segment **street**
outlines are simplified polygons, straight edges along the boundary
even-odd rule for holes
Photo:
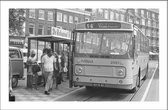
[[[157,68],[158,63],[155,61],[150,61],[148,73],[148,78],[144,81],[142,82],[141,86],[136,93],[130,93],[129,91],[117,89],[105,88],[96,88],[92,90],[88,90],[83,87],[80,88],[78,87],[69,88],[69,84],[68,80],[67,80],[61,84],[59,85],[58,89],[54,89],[49,96],[45,95],[44,92],[44,87],[39,87],[39,90],[35,90],[29,89],[26,88],[26,80],[20,80],[17,88],[14,88],[14,91],[13,91],[16,97],[16,101],[159,101],[159,69]],[[25,70],[25,76],[26,74],[26,68]]]

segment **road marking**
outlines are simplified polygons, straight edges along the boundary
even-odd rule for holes
[[[156,67],[152,76],[149,82],[145,92],[141,100],[142,101],[140,102],[145,101],[145,99],[149,90],[151,83],[155,74],[158,67],[158,64],[156,64]]]
[[[82,88],[79,88],[68,93],[60,96],[53,99],[52,101],[54,101],[58,99],[63,97],[68,96],[68,95],[73,93],[84,88],[85,87],[80,87]]]

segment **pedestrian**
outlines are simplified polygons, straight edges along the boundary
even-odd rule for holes
[[[9,92],[12,92],[13,88],[12,90],[12,76],[13,78],[12,73],[12,67],[11,58],[9,58]]]
[[[68,53],[66,51],[64,54],[65,58],[64,69],[63,70],[65,74],[66,78],[68,78],[68,73],[67,75],[68,69],[67,70],[68,66]]]
[[[51,89],[53,83],[52,80],[54,68],[56,68],[56,60],[53,54],[51,49],[48,49],[47,52],[47,54],[42,57],[42,67],[45,75],[46,74],[48,76],[46,82],[45,86],[45,90],[44,94],[49,95],[50,93],[49,94],[49,89]]]
[[[29,73],[30,71],[33,76],[35,85],[33,87],[34,89],[38,89],[37,86],[38,76],[37,72],[40,70],[37,71],[36,69],[39,69],[35,67],[38,67],[36,66],[37,64],[37,58],[36,54],[34,50],[31,50],[29,58],[27,59],[27,63],[29,66]],[[33,82],[33,81],[32,80],[32,82]]]
[[[47,77],[44,71],[44,69],[41,64],[42,72],[42,76],[44,85],[42,86],[45,86],[46,82],[48,75]],[[42,57],[46,55],[47,53],[47,48],[44,48],[43,50],[43,54],[41,56],[41,63],[42,61]]]
[[[58,84],[60,84],[59,81],[59,76],[58,78],[59,74],[59,67],[58,56],[57,52],[54,52],[54,56],[56,60],[56,68],[54,68],[53,79],[53,86],[55,83],[56,89],[58,88]]]
[[[65,80],[64,81],[65,73],[65,66],[66,58],[64,52],[62,52],[61,57],[61,72],[60,70],[61,74],[61,78],[63,78],[60,80],[64,82]]]

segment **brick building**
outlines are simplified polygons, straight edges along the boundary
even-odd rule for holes
[[[122,9],[111,9],[107,8],[109,9],[99,8],[97,9],[93,9],[92,18],[92,20],[113,20],[126,21],[126,10]]]
[[[131,22],[135,24],[142,30],[142,31],[150,40],[150,50],[153,52],[159,52],[159,12],[156,8],[155,10],[151,9],[127,9],[127,13],[132,17],[130,18],[128,16],[128,19],[130,19],[132,18],[132,20],[128,20],[127,22],[133,21]]]
[[[67,30],[72,31],[74,28],[76,23],[83,22],[87,20],[90,20],[90,14],[86,12],[81,12],[70,9],[27,9],[26,12],[26,19],[25,34],[26,36],[37,35],[50,35],[51,33],[51,27],[58,27]]]
[[[76,23],[78,23],[90,20],[90,13],[87,12],[83,10],[77,10],[76,12],[76,9],[26,9],[26,15],[25,30],[25,34],[26,38],[28,36],[45,35],[51,35],[51,27],[55,27],[66,30],[71,32],[75,27]],[[58,44],[56,48],[59,48],[56,50],[63,50],[64,46],[63,44]],[[42,43],[39,43],[39,49],[43,49],[46,44]],[[32,48],[37,48],[36,46],[36,42],[34,42]]]

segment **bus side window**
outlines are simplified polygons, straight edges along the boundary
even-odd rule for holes
[[[140,35],[140,51],[143,52],[144,52],[144,41],[143,37],[144,39],[142,32]]]
[[[136,57],[138,57],[138,53],[140,50],[140,35],[139,31],[136,31],[137,34],[135,36],[135,48],[134,52],[135,50],[134,55]]]
[[[140,50],[140,34],[141,33],[137,32],[138,33],[135,39],[136,45],[136,51],[139,52]]]

